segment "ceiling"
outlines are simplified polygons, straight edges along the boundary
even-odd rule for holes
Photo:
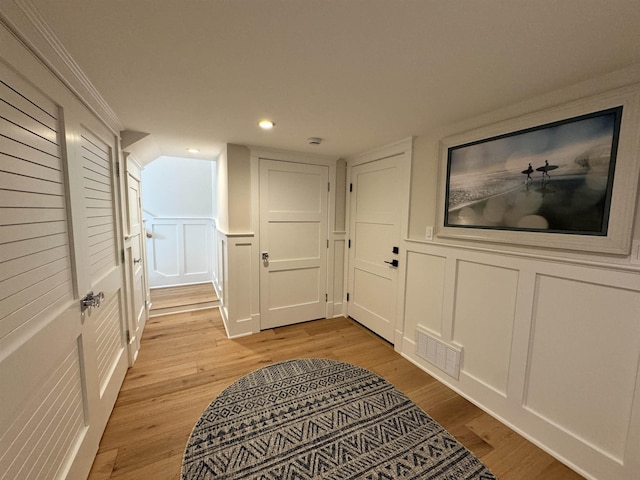
[[[640,0],[349,0],[31,0],[86,75],[118,116],[125,130],[151,133],[162,155],[215,159],[224,142],[343,156],[355,154],[477,115],[640,62]],[[260,131],[256,121],[266,117],[277,122],[272,132]],[[322,145],[309,146],[307,137],[322,137]],[[187,154],[186,147],[200,148],[200,154]]]

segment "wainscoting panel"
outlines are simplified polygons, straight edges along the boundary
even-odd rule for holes
[[[572,262],[529,255],[505,254],[486,250],[410,241],[405,241],[407,269],[401,354],[423,369],[495,416],[589,479],[632,480],[640,477],[640,268],[606,265],[593,262]],[[450,377],[416,354],[416,332],[424,329],[440,337],[445,344],[461,346],[463,353],[459,380]]]
[[[506,395],[513,329],[516,291],[518,280],[518,271],[466,261],[459,261],[457,265],[456,288],[454,304],[453,342],[465,346],[464,353],[463,373],[467,374],[498,392],[502,395]]]
[[[333,290],[332,295],[330,294],[327,317],[340,316],[344,314],[344,298],[345,250],[345,246],[346,242],[344,238],[334,239],[332,256],[333,260]],[[328,279],[332,278],[331,273],[331,269],[329,269],[329,274]],[[330,280],[328,285],[331,285]]]
[[[212,281],[213,277],[212,254],[214,247],[211,232],[214,220],[203,218],[164,218],[154,217],[146,219],[146,227],[153,237],[147,240],[147,249],[149,281],[149,287],[160,287],[200,283]]]
[[[230,252],[230,282],[229,295],[232,296],[232,307],[233,319],[237,324],[247,322],[251,322],[253,310],[252,309],[253,304],[252,299],[258,293],[254,290],[251,279],[254,274],[252,267],[253,251],[253,243],[244,239],[235,239],[231,244],[232,249]]]
[[[578,280],[539,275],[537,281],[526,387],[525,408],[610,456],[619,462],[623,461],[632,407],[640,345],[640,297],[639,292]],[[575,322],[568,320],[574,318],[580,323],[578,329]]]
[[[150,287],[159,286],[158,283],[164,283],[160,278],[174,278],[176,282],[179,275],[179,257],[178,234],[178,224],[160,223],[157,224],[152,221],[147,221],[148,228],[150,229],[152,236],[149,243],[149,260]]]
[[[220,300],[220,308],[227,335],[231,338],[252,334],[260,331],[259,291],[259,273],[257,269],[258,247],[252,234],[227,234],[217,229],[215,233],[217,257],[216,262],[217,266],[214,284]]]
[[[228,260],[228,242],[226,237],[222,234],[218,234],[217,238],[219,243],[217,250],[219,253],[219,283],[215,283],[218,285],[218,294],[221,306],[221,312],[226,325],[229,313],[228,289],[229,285]]]
[[[186,277],[197,275],[209,275],[209,270],[210,242],[208,234],[210,229],[208,224],[183,224],[183,235],[184,247],[183,251],[184,275]],[[205,280],[211,280],[210,277]]]
[[[405,299],[405,322],[414,325],[420,325],[436,335],[442,335],[442,318],[444,294],[444,283],[446,263],[446,258],[438,256],[409,252],[407,256],[407,275]]]

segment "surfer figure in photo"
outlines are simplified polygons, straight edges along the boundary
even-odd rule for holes
[[[549,171],[558,168],[556,165],[549,165],[548,160],[545,160],[545,165],[541,167],[536,168],[536,171],[540,171],[543,173],[542,178],[544,182],[545,176],[549,179],[550,179]]]
[[[531,174],[532,172],[533,174],[534,170],[532,167],[531,163],[529,163],[527,169],[522,171],[521,173],[527,175],[526,183],[529,183],[527,182],[532,181]]]

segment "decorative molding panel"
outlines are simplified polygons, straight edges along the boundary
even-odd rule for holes
[[[640,292],[577,279],[538,275],[536,287],[527,375],[525,385],[524,407],[541,418],[558,426],[569,434],[622,464],[631,416],[640,347],[640,322],[637,315],[640,310]],[[564,319],[579,318],[580,326]]]
[[[640,272],[627,269],[554,261],[440,245],[406,241],[407,284],[401,354],[591,480],[609,478],[629,480],[640,477],[639,451],[640,435]],[[464,348],[459,380],[450,377],[417,354],[418,340],[415,335],[419,329],[446,344]]]
[[[502,395],[506,395],[510,360],[515,303],[518,274],[516,270],[466,261],[458,260],[457,265],[453,323],[453,341],[457,344],[465,346],[465,363],[462,369],[463,373],[472,377],[498,392]]]
[[[223,320],[228,337],[233,338],[260,332],[259,289],[259,277],[255,260],[258,256],[258,248],[253,234],[228,236],[218,229],[215,234],[216,242],[217,261],[216,275],[217,279],[214,284],[219,295]]]
[[[214,251],[214,246],[211,233],[213,220],[209,219],[177,218],[151,218],[146,221],[147,230],[151,232],[151,238],[147,240],[147,261],[150,287],[159,287],[208,282],[214,278],[213,267],[211,258]]]

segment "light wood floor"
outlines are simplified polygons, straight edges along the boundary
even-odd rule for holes
[[[554,459],[395,353],[391,346],[352,320],[343,318],[316,321],[265,331],[258,334],[233,340],[227,339],[220,315],[217,308],[151,318],[145,330],[138,359],[127,375],[103,438],[89,478],[93,480],[120,479],[178,479],[184,447],[192,428],[204,409],[222,390],[241,376],[263,366],[282,360],[304,357],[332,358],[359,365],[376,372],[405,393],[479,457],[502,480],[569,480],[582,478]]]
[[[186,310],[194,310],[217,306],[218,299],[212,283],[208,283],[151,289],[151,315],[159,315],[182,312]]]

